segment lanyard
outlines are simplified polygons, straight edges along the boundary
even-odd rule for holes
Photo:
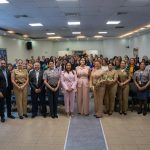
[[[142,79],[143,71],[141,71],[140,74],[140,82]]]

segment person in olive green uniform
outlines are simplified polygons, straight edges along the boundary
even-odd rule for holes
[[[23,62],[22,60],[18,60],[17,67],[18,68],[13,70],[11,79],[14,86],[14,91],[16,98],[16,102],[18,114],[20,119],[23,119],[23,115],[24,117],[28,117],[27,114],[27,87],[29,79],[28,78],[28,73],[26,69],[23,69]]]
[[[120,69],[118,71],[118,95],[120,110],[120,114],[124,113],[122,114],[126,115],[127,114],[128,104],[129,88],[129,83],[131,79],[130,75],[128,73],[125,68],[126,68],[126,64],[125,61],[121,61]]]
[[[112,114],[114,110],[115,98],[116,98],[117,86],[118,86],[117,83],[118,76],[117,71],[113,69],[113,64],[111,63],[109,63],[108,67],[108,71],[106,71],[106,76],[105,74],[107,82],[106,83],[106,89],[105,93],[104,102],[106,110],[106,113],[110,114],[108,115],[112,115]]]

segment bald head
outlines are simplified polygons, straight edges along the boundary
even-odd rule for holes
[[[34,69],[36,70],[40,70],[40,63],[39,62],[35,62],[34,65]]]

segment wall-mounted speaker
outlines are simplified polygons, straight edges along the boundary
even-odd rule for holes
[[[32,42],[26,42],[26,49],[28,50],[32,50]]]

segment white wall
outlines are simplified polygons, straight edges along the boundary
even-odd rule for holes
[[[135,37],[129,40],[130,42],[130,49],[134,50],[132,49],[134,48],[138,48],[139,50],[139,55],[141,59],[143,56],[148,56],[149,60],[150,58],[150,34],[145,34],[147,35],[143,35],[136,37]]]
[[[23,59],[21,58],[25,58],[27,57],[29,52],[25,51],[25,47],[24,44],[25,46],[25,41],[21,40],[17,40],[3,37],[0,37],[0,48],[6,48],[7,50],[8,61],[12,62],[13,60],[14,62],[15,58],[19,58]]]
[[[128,40],[124,39],[110,39],[102,41],[102,54],[107,57],[110,58],[111,58],[116,55],[116,56],[120,56],[125,57],[123,56],[127,55],[131,57],[132,55],[133,57],[132,52],[131,50],[126,48],[128,45]]]
[[[36,56],[34,57],[46,55],[50,56],[51,54],[54,55],[55,55],[55,52],[51,50],[53,50],[52,45],[54,45],[50,42],[44,41],[32,41],[32,45],[33,49],[31,50],[27,50],[25,44],[26,46],[26,41],[23,40],[13,39],[5,37],[0,37],[0,48],[6,48],[7,50],[8,61],[13,63],[16,58],[19,58],[25,60],[26,58],[30,58],[32,56]]]
[[[10,62],[14,62],[15,58],[20,58],[24,60],[33,56],[37,57],[38,56],[43,56],[43,55],[48,57],[52,56],[56,56],[58,55],[58,51],[65,50],[69,47],[69,50],[98,50],[98,53],[110,58],[116,55],[118,56],[122,56],[127,55],[131,57],[133,56],[133,48],[138,48],[139,50],[139,56],[141,57],[145,55],[149,57],[150,59],[150,51],[149,53],[150,45],[150,34],[147,34],[140,36],[129,39],[110,39],[99,41],[64,41],[60,42],[42,41],[32,41],[33,49],[34,50],[27,51],[25,45],[26,41],[22,40],[17,40],[9,38],[4,37],[0,37],[0,48],[5,48],[7,49],[8,61]],[[128,46],[131,48],[126,48]]]

